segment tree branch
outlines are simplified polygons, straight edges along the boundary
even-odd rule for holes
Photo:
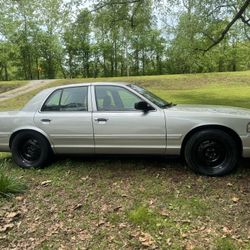
[[[241,18],[242,19],[243,14],[250,4],[250,0],[246,0],[245,2],[240,9],[236,14],[232,20],[228,24],[224,30],[223,30],[221,34],[208,48],[204,50],[204,53],[208,51],[221,42],[229,31],[236,21]]]
[[[212,15],[212,14],[218,10],[222,9],[223,8],[235,7],[235,4],[226,4],[224,5],[219,5],[214,8],[211,12],[207,14],[208,17]]]
[[[131,19],[130,20],[131,24],[131,28],[134,28],[136,26],[135,21],[135,17],[138,10],[142,3],[142,1],[139,1],[138,3],[134,8],[132,12]]]
[[[91,12],[95,12],[107,6],[112,5],[116,5],[131,4],[145,1],[143,0],[129,0],[127,1],[122,1],[108,2],[101,4],[96,4],[94,8]]]
[[[250,40],[250,35],[248,35],[246,28],[246,26],[244,26],[244,33],[247,39]]]
[[[250,19],[246,19],[242,14],[241,18],[242,22],[247,25],[250,26]]]

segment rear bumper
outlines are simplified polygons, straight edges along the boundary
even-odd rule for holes
[[[0,152],[10,152],[9,143],[10,134],[6,133],[0,133]]]

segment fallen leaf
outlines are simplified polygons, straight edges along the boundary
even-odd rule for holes
[[[17,196],[15,199],[18,201],[23,201],[24,199],[25,198],[21,196]]]
[[[10,212],[6,214],[6,218],[13,219],[21,216],[21,212],[17,211],[19,212]]]
[[[140,235],[139,240],[143,246],[148,247],[155,247],[155,241],[152,236],[148,233],[141,233],[141,237]]]
[[[6,232],[8,230],[12,229],[14,226],[14,224],[12,223],[8,224],[7,224],[2,227],[0,227],[0,232]]]
[[[78,236],[78,237],[81,241],[85,241],[90,238],[90,236],[87,231],[83,231],[79,232],[77,236]]]
[[[238,197],[233,197],[232,200],[235,204],[236,203],[240,200]]]
[[[115,212],[119,211],[122,207],[123,206],[118,206],[113,209]]]
[[[121,229],[124,228],[128,227],[127,226],[125,223],[120,223],[118,227]]]
[[[223,227],[222,231],[226,234],[231,234],[231,230],[229,228],[225,226],[226,227]]]
[[[186,250],[190,250],[194,249],[194,247],[191,243],[187,243],[184,248]]]
[[[168,238],[167,241],[166,241],[168,246],[171,246],[172,244],[171,238]]]
[[[130,236],[136,238],[141,234],[139,232],[133,232],[129,235],[132,235]]]
[[[156,201],[156,199],[152,199],[149,201],[149,205],[153,205]]]
[[[52,183],[52,180],[45,180],[47,181],[43,181],[41,184],[41,185],[46,186],[51,183]]]
[[[81,180],[84,181],[88,180],[89,178],[89,176],[84,176],[86,177],[82,177]]]
[[[170,213],[169,212],[165,210],[162,210],[158,213],[161,213],[159,214],[165,217],[169,217],[170,215]]]
[[[104,212],[106,212],[108,210],[108,206],[109,205],[105,204],[101,207],[101,211]]]
[[[100,220],[97,225],[99,227],[105,224],[105,221],[104,220]]]
[[[187,238],[188,236],[189,235],[185,233],[181,233],[181,237],[183,238]]]
[[[84,206],[82,204],[78,204],[74,206],[73,210],[78,210],[82,208]]]

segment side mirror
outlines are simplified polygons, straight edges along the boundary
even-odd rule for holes
[[[141,102],[135,103],[135,109],[137,110],[141,110],[145,112],[147,112],[154,109],[153,107],[148,104],[148,103],[144,101],[139,101]]]

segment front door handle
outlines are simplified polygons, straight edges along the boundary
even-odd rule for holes
[[[41,122],[44,123],[50,123],[52,121],[49,119],[41,119]]]
[[[107,122],[109,120],[106,118],[95,118],[94,120],[97,122]]]

